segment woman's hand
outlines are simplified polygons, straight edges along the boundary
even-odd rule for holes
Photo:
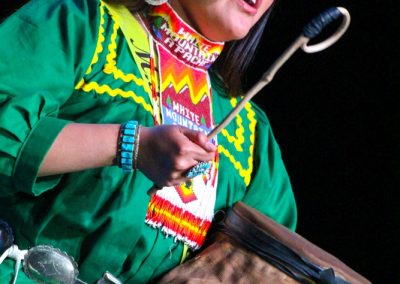
[[[139,169],[151,180],[158,186],[171,186],[178,185],[186,181],[185,173],[193,166],[202,161],[210,161],[214,159],[215,154],[217,147],[208,141],[207,137],[204,133],[192,130],[181,126],[167,125],[152,127],[142,127],[140,131],[140,141],[137,164]]]

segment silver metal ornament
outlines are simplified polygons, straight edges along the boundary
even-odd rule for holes
[[[29,278],[39,283],[61,283],[66,284],[85,283],[77,279],[79,271],[78,270],[77,265],[73,258],[69,256],[65,253],[53,247],[44,245],[41,245],[30,248],[24,258],[24,271]]]
[[[169,1],[167,0],[145,0],[145,2],[149,4],[154,6],[158,6],[163,4]]]

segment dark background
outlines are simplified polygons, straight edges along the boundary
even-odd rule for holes
[[[351,12],[352,22],[349,29],[342,39],[327,50],[314,54],[307,54],[299,50],[279,71],[272,82],[254,100],[266,111],[281,149],[283,157],[292,182],[298,205],[299,216],[297,232],[315,244],[326,250],[375,283],[400,283],[399,238],[400,212],[396,193],[400,186],[400,76],[398,56],[400,52],[400,1],[284,1],[280,0],[271,18],[255,61],[247,76],[246,85],[250,87],[283,51],[299,34],[303,26],[322,11],[332,6],[344,6]],[[14,10],[24,0],[2,0],[0,4],[0,17]]]
[[[298,205],[298,233],[337,257],[374,283],[400,283],[399,238],[400,212],[396,193],[400,188],[400,62],[400,1],[305,1],[280,1],[271,18],[255,61],[247,77],[247,86],[251,85],[294,40],[299,34],[303,26],[322,11],[332,6],[343,6],[349,10],[352,20],[348,31],[337,43],[320,53],[308,54],[300,50],[285,64],[272,81],[254,99],[267,112],[291,179]]]

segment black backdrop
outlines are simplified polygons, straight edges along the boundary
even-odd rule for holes
[[[304,24],[330,6],[342,6],[348,9],[352,17],[351,25],[344,37],[327,50],[313,54],[307,54],[299,50],[282,68],[271,83],[253,99],[266,111],[279,144],[290,176],[298,204],[299,217],[297,232],[334,255],[375,283],[400,283],[399,240],[400,211],[395,193],[400,187],[400,73],[399,69],[400,37],[400,1],[292,1],[280,1],[272,17],[253,66],[247,77],[247,86],[251,85],[299,34]]]
[[[274,60],[299,34],[303,25],[320,12],[333,5],[346,7],[352,15],[352,22],[348,31],[340,41],[327,50],[311,55],[298,51],[278,73],[273,81],[254,99],[268,114],[290,176],[297,200],[299,214],[298,233],[336,256],[375,283],[400,283],[400,263],[396,257],[399,253],[399,227],[400,215],[396,193],[400,184],[400,133],[399,128],[400,112],[400,76],[398,55],[400,51],[400,2],[396,0],[376,1],[284,1],[280,0],[272,17],[256,59],[247,77],[246,86],[252,85]],[[7,14],[25,0],[3,0],[0,4],[0,17]]]

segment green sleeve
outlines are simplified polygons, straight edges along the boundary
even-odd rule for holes
[[[99,18],[98,2],[94,0],[33,0],[16,12],[0,25],[0,191],[1,195],[19,191],[37,195],[55,186],[61,177],[57,176],[42,178],[36,178],[41,163],[50,147],[62,129],[69,122],[59,117],[60,110],[72,94],[76,85],[82,77],[89,65],[96,47]]]
[[[289,177],[283,162],[278,144],[275,139],[267,117],[263,111],[253,104],[254,109],[257,115],[257,119],[256,138],[254,150],[254,169],[252,179],[243,201],[247,204],[257,209],[268,216],[272,217],[275,221],[295,231],[297,220],[297,211],[294,197]]]

